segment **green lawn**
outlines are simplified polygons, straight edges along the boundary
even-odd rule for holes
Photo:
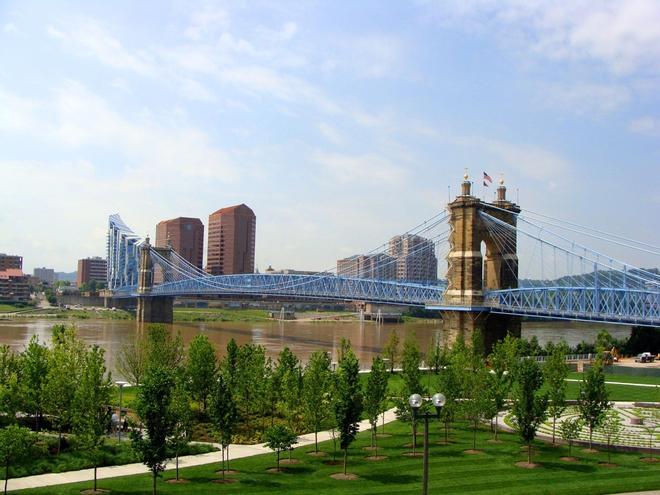
[[[264,310],[249,309],[213,308],[174,308],[174,322],[205,321],[264,321],[269,320],[268,312]]]
[[[437,443],[440,437],[438,426],[433,423],[430,452],[430,493],[447,494],[571,494],[588,495],[660,488],[660,464],[651,465],[640,461],[641,453],[613,454],[612,461],[617,467],[605,467],[598,464],[608,459],[606,453],[586,454],[575,448],[572,453],[580,460],[571,464],[558,459],[567,453],[566,447],[554,448],[539,442],[534,445],[537,452],[534,459],[542,466],[532,470],[516,467],[515,463],[526,459],[514,434],[500,434],[502,443],[496,444],[486,441],[492,437],[488,431],[479,432],[477,446],[483,453],[472,455],[463,452],[471,446],[471,431],[461,428],[453,432],[450,446]],[[284,467],[285,472],[279,474],[265,472],[275,465],[275,455],[271,454],[233,461],[231,467],[240,473],[230,476],[237,479],[239,483],[224,485],[212,484],[212,480],[220,478],[215,472],[220,466],[216,464],[182,470],[182,476],[191,482],[183,485],[166,484],[159,480],[158,493],[171,494],[241,493],[258,494],[286,493],[349,494],[419,494],[421,490],[422,459],[401,456],[410,449],[402,446],[410,441],[409,426],[394,422],[385,428],[392,436],[380,440],[382,454],[389,456],[386,460],[371,462],[364,459],[369,453],[361,449],[369,443],[369,433],[363,433],[350,449],[348,471],[359,476],[360,480],[348,481],[333,480],[329,475],[341,471],[341,466],[328,466],[323,459],[305,455],[312,447],[298,448],[293,455],[301,463]],[[151,489],[151,477],[146,474],[100,481],[99,486],[118,494],[149,494]],[[19,492],[27,494],[63,494],[77,495],[92,484],[88,482]],[[322,443],[322,450],[331,453],[333,443]],[[173,478],[172,471],[165,473],[165,478]]]
[[[611,382],[634,383],[657,385],[660,386],[660,377],[646,376],[639,376],[621,375],[610,373],[606,373],[605,380]],[[573,372],[570,373],[568,378],[581,380],[583,375],[582,373]]]

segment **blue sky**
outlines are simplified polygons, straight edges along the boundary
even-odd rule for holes
[[[118,212],[138,234],[154,233],[157,221],[178,216],[198,216],[207,225],[209,212],[244,201],[257,215],[257,263],[259,267],[322,269],[332,266],[337,258],[368,250],[445,208],[448,185],[456,194],[465,166],[477,179],[484,170],[497,179],[502,172],[513,196],[518,188],[522,207],[660,245],[660,3],[651,0],[546,2],[503,0],[372,2],[64,2],[2,1],[0,8],[0,251],[24,255],[27,272],[37,265],[72,271],[78,258],[104,254],[107,215]],[[656,266],[658,260],[611,246],[607,253],[641,266]]]

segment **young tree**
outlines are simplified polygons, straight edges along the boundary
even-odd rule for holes
[[[233,399],[232,393],[223,374],[220,374],[211,397],[210,406],[210,417],[222,448],[222,466],[223,480],[225,475],[225,450],[226,452],[227,463],[226,465],[228,471],[229,467],[229,456],[228,449],[239,418],[235,403]]]
[[[522,440],[528,445],[528,463],[532,464],[532,454],[531,443],[535,437],[537,428],[546,419],[547,397],[538,392],[543,383],[543,374],[537,362],[530,359],[523,359],[516,367],[512,412],[517,430]]]
[[[430,371],[436,374],[440,373],[443,363],[443,351],[440,345],[439,341],[435,341],[435,339],[431,339],[428,352],[426,358],[426,364]]]
[[[284,425],[278,424],[267,429],[265,433],[266,446],[276,452],[277,466],[277,471],[280,472],[280,453],[285,450],[291,450],[293,445],[298,442],[295,434],[291,429]]]
[[[22,461],[29,456],[36,441],[36,435],[27,428],[21,427],[15,425],[11,425],[0,429],[0,460],[5,468],[5,473],[4,494],[7,495],[7,487],[9,476],[9,469],[12,464]]]
[[[416,338],[414,331],[407,334],[405,339],[401,358],[402,370],[402,377],[405,387],[406,397],[412,394],[423,394],[424,391],[421,382],[422,375],[420,368],[422,357]]]
[[[455,420],[456,415],[460,407],[459,399],[461,398],[462,392],[460,380],[460,374],[458,370],[458,365],[454,358],[454,350],[450,355],[450,361],[449,365],[442,369],[438,376],[438,380],[439,390],[446,396],[446,402],[441,411],[440,419],[444,425],[445,444],[449,443],[449,431],[451,423]]]
[[[267,391],[267,384],[266,380],[267,376],[265,350],[263,346],[251,344],[247,344],[239,347],[233,381],[235,389],[232,389],[233,396],[237,398],[240,412],[244,422],[248,425],[254,420],[256,423],[258,414],[263,410],[263,398]],[[256,433],[256,426],[252,428]]]
[[[503,409],[510,394],[513,381],[513,370],[518,361],[519,356],[518,351],[519,347],[516,339],[510,335],[507,335],[504,340],[495,344],[489,357],[492,373],[490,382],[491,386],[491,390],[490,394],[494,404],[493,405],[496,412],[495,417],[495,440],[497,440],[499,427],[499,417],[497,413]]]
[[[315,437],[315,452],[318,452],[318,445],[317,434],[319,430],[328,416],[327,398],[332,384],[332,373],[330,369],[331,362],[328,353],[321,351],[316,351],[311,355],[304,372],[303,379],[303,383],[302,404],[307,425],[314,431]]]
[[[176,376],[174,389],[172,393],[172,397],[170,411],[172,416],[173,424],[172,434],[169,440],[170,446],[175,456],[176,480],[179,481],[179,458],[180,452],[189,444],[192,434],[192,430],[193,416],[186,384],[186,373],[180,371]]]
[[[37,335],[33,335],[22,355],[21,363],[22,373],[22,377],[21,382],[25,406],[29,411],[33,411],[35,415],[35,430],[39,431],[44,408],[45,398],[44,394],[45,382],[48,373],[49,357],[49,349],[44,345],[40,343]]]
[[[133,341],[123,344],[116,358],[115,367],[116,371],[125,379],[136,386],[140,385],[145,371],[147,356],[147,341],[143,335],[137,335]]]
[[[399,350],[399,338],[395,329],[389,335],[388,339],[382,351],[383,354],[389,361],[390,374],[392,374],[394,370],[395,365],[397,361]]]
[[[656,437],[656,433],[660,427],[660,410],[655,408],[643,410],[643,424],[642,426],[648,436],[649,444],[649,456],[650,462],[655,462],[653,444]]]
[[[480,356],[471,350],[467,350],[462,361],[458,359],[459,367],[461,371],[461,386],[463,397],[460,408],[466,419],[471,423],[473,431],[473,444],[472,448],[476,450],[476,436],[479,425],[483,419],[489,418],[493,411],[492,398],[489,392],[489,387],[491,379]]]
[[[186,370],[189,390],[192,398],[200,403],[202,412],[206,412],[207,406],[207,400],[212,390],[216,377],[216,366],[217,368],[215,349],[205,334],[198,334],[191,340],[188,350],[188,356]]]
[[[287,346],[280,353],[277,366],[275,370],[274,377],[276,385],[279,391],[279,399],[278,406],[282,413],[287,419],[290,428],[295,431],[296,422],[299,410],[301,404],[300,399],[302,383],[302,371],[299,359],[292,353]]]
[[[72,423],[74,410],[73,403],[78,386],[85,355],[85,345],[76,335],[74,327],[53,326],[52,346],[49,357],[48,371],[44,386],[44,402],[46,411],[50,414],[51,420],[58,432],[58,454],[61,450],[61,442],[63,430],[70,427]]]
[[[25,389],[22,385],[22,360],[7,344],[0,346],[0,415],[4,416],[12,423],[16,421],[17,413],[25,407],[24,393]]]
[[[346,475],[348,448],[355,438],[358,432],[358,425],[362,411],[363,405],[359,376],[359,365],[358,360],[348,342],[342,339],[341,352],[337,369],[335,399],[333,406],[340,439],[340,448],[344,450],[344,475]]]
[[[73,429],[83,449],[89,452],[93,462],[94,472],[94,492],[97,492],[97,467],[100,461],[100,451],[105,439],[107,420],[107,405],[110,401],[112,381],[110,376],[106,371],[104,356],[104,350],[95,345],[86,353],[81,376],[79,378],[79,384],[74,397]]]
[[[156,494],[156,482],[160,472],[164,470],[170,454],[168,439],[173,434],[175,422],[171,410],[172,395],[175,385],[175,370],[168,366],[163,366],[159,361],[151,363],[147,368],[141,388],[138,390],[136,410],[146,429],[146,437],[139,431],[134,430],[131,435],[133,446],[140,459],[151,471],[153,478],[152,495]]]
[[[364,395],[364,408],[372,428],[371,442],[371,446],[377,448],[376,437],[378,416],[383,412],[386,399],[386,395],[388,383],[388,376],[384,361],[380,356],[375,356],[372,361],[371,371],[367,379]],[[377,457],[377,449],[375,454]]]
[[[179,331],[174,337],[171,332],[164,324],[149,324],[148,331],[146,349],[146,355],[147,367],[152,366],[164,367],[174,371],[180,368],[184,360],[183,341]]]
[[[563,440],[567,442],[569,447],[569,457],[571,454],[571,450],[573,441],[578,438],[584,424],[583,420],[577,416],[572,418],[567,418],[562,421],[559,428],[560,434]]]
[[[580,386],[578,398],[578,409],[581,417],[589,428],[589,449],[592,449],[592,442],[593,430],[599,426],[604,417],[606,412],[611,408],[611,404],[608,399],[608,393],[605,386],[605,379],[602,360],[597,358],[589,370],[584,373]]]
[[[220,366],[222,375],[224,376],[228,387],[231,391],[235,389],[234,379],[237,366],[238,358],[239,348],[234,339],[232,337],[226,347],[226,352]]]
[[[618,441],[622,428],[622,422],[617,410],[609,410],[605,415],[599,426],[599,429],[605,438],[607,447],[608,457],[608,465],[611,461],[611,452],[610,448],[612,444]]]
[[[566,356],[567,350],[566,346],[563,342],[558,345],[552,347],[551,352],[543,367],[545,381],[548,385],[549,392],[548,399],[549,399],[548,410],[549,415],[552,419],[552,443],[555,444],[556,422],[558,418],[560,418],[566,408],[566,379],[568,375],[569,368],[566,362]]]

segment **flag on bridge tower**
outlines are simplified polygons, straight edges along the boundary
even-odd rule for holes
[[[483,174],[483,185],[488,188],[488,184],[493,182],[491,181],[493,181],[491,177],[484,171]]]

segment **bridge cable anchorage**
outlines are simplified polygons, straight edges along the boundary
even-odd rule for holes
[[[660,290],[660,276],[654,274],[643,269],[638,268],[621,261],[610,257],[604,256],[606,259],[614,261],[624,267],[632,268],[634,272],[627,271],[627,277],[631,277],[637,280],[641,285],[650,284]],[[608,266],[600,260],[602,254],[594,250],[589,249],[579,245],[577,246],[585,250],[585,260],[600,266],[607,268]],[[519,227],[514,228],[520,232],[531,238],[556,248],[564,252],[570,252],[565,247],[559,246],[545,239],[540,238]],[[506,228],[512,229],[512,226],[496,218],[491,216],[486,213],[482,213],[488,221],[494,222]],[[544,231],[555,236],[570,244],[571,242],[562,236],[550,231],[546,230]],[[586,255],[587,251],[596,256],[594,257]],[[533,226],[539,227],[527,221],[522,221]],[[580,256],[575,253],[570,253],[575,256]],[[616,271],[622,272],[621,268]]]

